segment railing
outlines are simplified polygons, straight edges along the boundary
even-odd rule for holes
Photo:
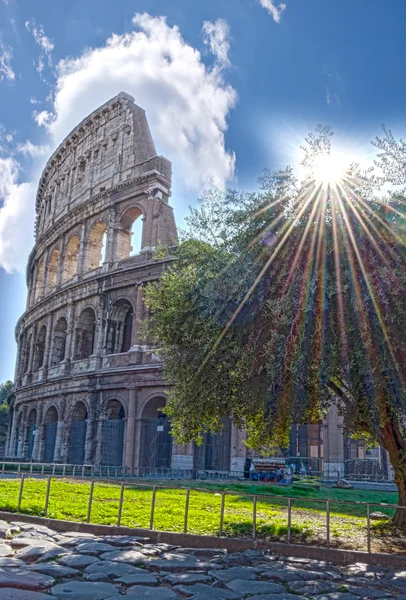
[[[282,537],[279,533],[276,541],[289,544],[298,543],[292,539],[297,533],[292,517],[296,515],[295,511],[304,510],[298,504],[316,504],[317,510],[311,509],[318,514],[322,511],[321,518],[324,523],[324,543],[320,543],[321,538],[319,533],[317,539],[317,546],[332,548],[332,540],[334,548],[349,549],[336,543],[332,534],[332,523],[335,529],[337,524],[331,520],[341,515],[343,509],[338,509],[338,513],[334,513],[334,506],[355,507],[365,509],[366,513],[365,523],[366,539],[366,549],[368,553],[372,553],[371,508],[376,507],[393,510],[406,510],[406,507],[393,504],[368,502],[355,502],[340,500],[289,497],[273,494],[258,494],[244,493],[198,488],[190,488],[140,483],[132,484],[121,480],[119,487],[117,482],[109,480],[91,479],[89,483],[89,491],[87,501],[81,496],[86,517],[82,522],[105,524],[97,521],[92,521],[92,510],[94,506],[96,489],[112,485],[119,493],[119,497],[109,501],[117,503],[117,511],[116,518],[109,525],[122,526],[123,510],[125,491],[132,493],[150,491],[149,523],[145,528],[138,525],[129,527],[151,530],[163,530],[155,527],[155,521],[158,492],[174,490],[179,494],[184,492],[184,506],[182,524],[176,531],[186,534],[190,533],[189,522],[191,499],[191,494],[208,494],[221,497],[215,501],[219,505],[217,537],[225,537],[225,523],[226,500],[230,498],[251,502],[250,535],[245,531],[244,538],[250,537],[254,540],[262,533],[258,528],[258,515],[263,520],[258,508],[261,503],[270,503],[273,511],[275,506],[283,507],[286,520],[286,535]],[[33,514],[29,507],[24,513],[22,506],[26,482],[30,479],[39,480],[21,472],[18,490],[18,498],[16,508],[12,511],[20,514]],[[61,483],[60,478],[48,476],[46,483],[44,505],[41,515],[45,517],[49,516],[50,497],[53,484]],[[172,509],[166,502],[160,504],[160,511],[165,510],[170,514]],[[83,483],[82,479],[76,480],[70,477],[70,482],[62,482],[68,485],[76,482]],[[38,493],[35,494],[35,501],[38,515]],[[241,516],[246,520],[247,514],[245,507]],[[204,514],[199,511],[199,520],[204,521]],[[314,546],[314,543],[300,542],[306,546]],[[2,505],[0,495],[0,510],[5,509]],[[365,547],[352,549],[365,550]],[[233,537],[238,537],[233,530]],[[396,554],[392,549],[389,553]],[[99,502],[106,502],[102,498]],[[178,499],[175,506],[179,506]],[[403,540],[402,533],[399,539]],[[389,540],[385,537],[385,543]]]
[[[55,477],[67,477],[98,478],[153,479],[182,479],[221,480],[240,479],[244,478],[244,471],[216,471],[154,467],[142,468],[114,466],[75,465],[71,464],[51,463],[18,462],[3,460],[0,464],[0,470],[1,476],[27,474],[41,476],[51,475]]]

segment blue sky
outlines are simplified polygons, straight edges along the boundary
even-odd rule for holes
[[[47,156],[80,119],[120,90],[127,91],[146,109],[158,150],[173,161],[174,185],[172,201],[179,223],[208,180],[236,185],[243,189],[253,189],[263,167],[276,167],[298,160],[293,150],[317,123],[332,124],[343,146],[367,153],[369,140],[380,131],[381,122],[394,129],[397,134],[404,132],[406,81],[403,62],[406,55],[406,0],[284,0],[286,7],[283,11],[279,1],[263,0],[73,0],[0,0],[0,382],[13,376],[15,355],[14,326],[25,305],[24,264],[32,245],[33,209],[36,182]]]

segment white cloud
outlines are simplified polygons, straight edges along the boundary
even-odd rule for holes
[[[50,146],[46,145],[34,145],[31,141],[27,140],[24,144],[19,144],[17,147],[17,151],[25,155],[31,156],[33,158],[39,158],[48,156],[50,154],[51,150]]]
[[[7,272],[24,271],[27,259],[33,245],[33,231],[35,187],[33,183],[18,183],[19,164],[13,159],[9,157],[0,159],[0,264]]]
[[[57,67],[58,76],[54,101],[54,117],[45,111],[36,114],[36,123],[46,125],[56,145],[87,115],[120,91],[126,91],[135,97],[135,102],[145,109],[158,151],[173,161],[175,179],[182,187],[197,192],[210,182],[224,183],[234,176],[235,156],[226,150],[224,135],[227,128],[227,118],[237,99],[237,94],[231,86],[226,84],[217,63],[212,67],[208,67],[202,62],[200,53],[184,41],[178,27],[169,27],[164,17],[155,18],[145,13],[136,15],[132,21],[138,30],[122,35],[112,35],[102,47],[86,51],[80,58],[62,60]],[[227,43],[224,32],[223,45]]]
[[[258,0],[263,8],[265,8],[268,12],[273,18],[275,22],[279,23],[281,18],[282,13],[286,10],[286,6],[283,2],[277,6],[275,4],[275,0]]]
[[[0,41],[0,83],[5,78],[11,81],[15,79],[15,74],[11,66],[11,61],[13,53],[11,47],[3,45]]]
[[[36,69],[41,76],[44,69],[44,62],[47,57],[48,66],[52,66],[52,59],[51,54],[54,49],[54,45],[48,37],[46,36],[42,25],[36,26],[34,19],[30,21],[26,21],[25,24],[26,29],[31,33],[33,37],[36,44],[41,48],[43,52],[39,55],[37,64]],[[35,61],[34,64],[35,67]]]
[[[217,58],[220,67],[223,68],[230,66],[230,61],[228,55],[230,48],[230,43],[229,39],[230,31],[228,23],[223,19],[219,19],[214,23],[207,21],[204,22],[202,31],[203,33],[203,39],[205,44],[209,45],[211,51]]]
[[[52,120],[54,115],[48,111],[44,110],[45,111],[39,111],[41,112],[35,111],[33,113],[33,117],[35,121],[39,127],[43,126],[47,126]]]

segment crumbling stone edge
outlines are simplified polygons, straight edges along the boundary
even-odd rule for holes
[[[0,519],[10,522],[21,522],[44,525],[58,532],[73,531],[98,535],[124,535],[148,537],[154,543],[166,543],[185,547],[204,548],[219,548],[226,549],[231,552],[242,552],[247,549],[268,550],[272,553],[284,556],[289,556],[327,561],[338,564],[364,563],[383,566],[391,568],[406,568],[406,556],[380,553],[369,553],[360,551],[344,550],[321,547],[265,541],[255,539],[242,539],[179,533],[154,530],[68,521],[15,513],[0,510]]]

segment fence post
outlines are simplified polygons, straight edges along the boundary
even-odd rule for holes
[[[153,530],[154,517],[155,506],[156,492],[156,486],[153,486],[153,491],[152,495],[151,508],[150,521],[150,525],[149,529],[152,530]]]
[[[32,474],[33,467],[33,463],[31,463],[30,466],[30,474]]]
[[[91,512],[93,496],[94,484],[95,483],[93,479],[91,482],[89,496],[88,506],[87,519],[87,523],[90,523]]]
[[[288,498],[288,543],[291,543],[291,498]]]
[[[81,475],[83,479],[84,476],[84,468],[85,468],[83,464],[82,469],[82,474]]]
[[[252,536],[254,540],[256,537],[256,530],[257,510],[257,496],[254,495],[253,498],[253,527]]]
[[[120,494],[119,506],[118,515],[117,525],[119,528],[121,524],[122,510],[123,501],[124,493],[124,488],[125,486],[124,481],[121,485]]]
[[[66,464],[64,464],[63,467],[63,478],[65,476],[66,470]]]
[[[20,512],[21,503],[22,499],[23,491],[25,476],[26,475],[22,474],[21,477],[18,502],[17,508],[17,512]]]
[[[44,475],[44,472],[45,464],[42,464],[41,474]]]
[[[220,521],[219,534],[220,538],[223,534],[224,512],[225,506],[225,497],[226,493],[224,492],[222,492],[221,503]]]
[[[330,501],[326,501],[326,529],[327,545],[328,550],[330,547]]]
[[[2,466],[2,477],[4,477],[5,467],[5,463],[3,463]]]
[[[187,532],[188,520],[189,509],[190,489],[187,489],[186,494],[185,508],[184,525],[184,534],[188,533]]]
[[[370,519],[370,505],[368,502],[367,507],[367,552],[370,553],[371,553],[371,538]]]
[[[48,479],[47,485],[45,502],[44,515],[46,517],[48,513],[49,498],[50,494],[51,480],[51,476],[49,476]]]

